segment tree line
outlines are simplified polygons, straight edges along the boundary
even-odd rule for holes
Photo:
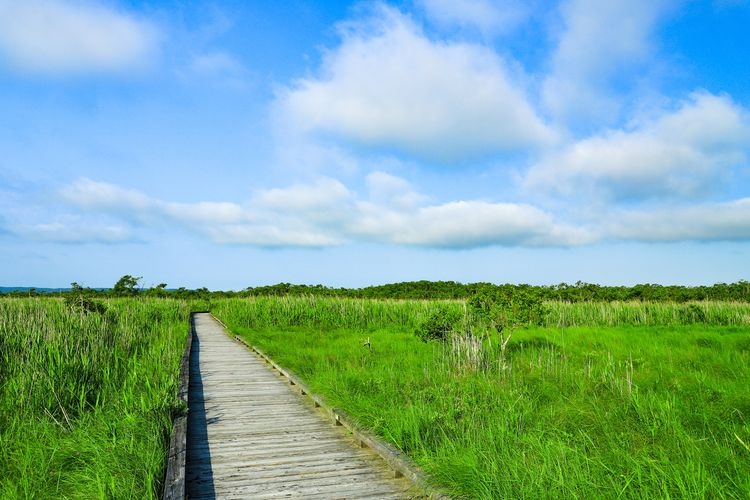
[[[708,286],[691,286],[648,284],[640,284],[632,286],[606,286],[579,281],[574,284],[561,283],[556,285],[544,285],[473,283],[466,284],[453,281],[422,281],[404,282],[359,288],[333,288],[320,285],[298,285],[282,283],[276,285],[247,288],[237,294],[255,296],[317,295],[359,298],[420,299],[469,299],[479,294],[488,292],[505,295],[531,295],[543,300],[551,300],[568,302],[619,301],[679,302],[716,300],[750,302],[750,282],[742,280],[732,284],[720,283]]]
[[[334,297],[388,299],[469,299],[483,293],[500,294],[504,296],[522,295],[545,301],[584,302],[640,301],[655,302],[722,301],[750,302],[750,282],[743,280],[733,283],[719,283],[707,286],[694,286],[643,284],[631,286],[606,286],[579,281],[574,284],[561,283],[554,285],[472,283],[466,284],[453,281],[412,281],[357,288],[342,288],[330,287],[319,284],[315,285],[280,283],[273,285],[246,288],[240,291],[211,291],[204,287],[195,289],[171,288],[165,283],[149,287],[140,286],[141,276],[125,275],[110,288],[103,289],[84,287],[75,282],[71,284],[70,290],[47,293],[33,289],[4,293],[13,296],[58,295],[80,295],[104,297],[126,297],[131,296],[168,297],[182,299],[265,296],[293,296],[310,295]]]

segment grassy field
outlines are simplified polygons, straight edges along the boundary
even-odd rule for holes
[[[477,319],[463,301],[407,301],[310,297],[211,300],[211,310],[235,331],[260,346],[361,423],[405,451],[441,485],[457,496],[479,498],[595,497],[600,498],[749,498],[750,492],[750,307],[747,303],[546,303],[540,325],[505,329],[503,338]],[[205,308],[182,300],[141,298],[100,300],[102,306],[51,299],[0,299],[0,498],[154,498],[160,493],[181,354],[191,308]],[[443,342],[422,342],[414,332],[435,316],[460,318],[456,333]],[[500,345],[510,331],[513,335],[504,350]]]
[[[543,327],[518,328],[513,334],[503,355],[496,337],[460,334],[445,342],[420,342],[413,331],[437,309],[459,314],[465,309],[460,302],[365,301],[311,298],[224,300],[213,305],[214,313],[240,334],[302,377],[333,404],[345,409],[359,421],[406,452],[452,494],[474,498],[594,497],[599,498],[750,498],[750,309],[747,304],[698,303],[694,304],[548,304]]]
[[[0,498],[154,498],[160,495],[177,384],[180,359],[188,330],[189,305],[181,301],[145,299],[113,299],[100,302],[104,307],[91,312],[66,304],[60,299],[4,299],[0,300]]]

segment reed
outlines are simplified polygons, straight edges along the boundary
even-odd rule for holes
[[[699,324],[719,326],[750,326],[750,302],[730,302],[708,301],[683,303],[669,302],[643,302],[633,301],[627,302],[615,301],[613,302],[549,302],[545,303],[546,312],[544,322],[546,326],[564,327],[571,326],[621,326],[625,325],[644,326],[668,326],[692,324]]]
[[[170,300],[113,299],[103,302],[106,312],[90,312],[67,305],[60,299],[40,298],[29,299],[3,298],[0,304],[0,498],[154,498],[159,496],[172,415],[176,408],[175,390],[179,374],[179,360],[187,331],[188,303]]]
[[[250,328],[285,328],[304,327],[327,328],[345,328],[357,331],[364,331],[392,326],[414,329],[421,325],[428,317],[437,311],[450,310],[463,315],[463,301],[393,300],[359,299],[324,297],[311,296],[256,297],[220,300],[212,302],[212,311],[226,320],[242,324]]]

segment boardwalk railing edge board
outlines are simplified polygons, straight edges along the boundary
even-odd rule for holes
[[[177,394],[185,409],[175,418],[171,435],[167,466],[164,483],[163,500],[183,500],[185,496],[185,470],[187,450],[187,417],[189,382],[189,364],[194,333],[194,313],[190,314],[190,326],[180,365],[180,380]]]
[[[429,498],[440,499],[448,499],[452,497],[429,484],[426,476],[417,465],[402,452],[393,446],[374,436],[368,431],[362,427],[342,409],[335,408],[328,404],[323,397],[312,392],[307,385],[294,374],[279,365],[264,352],[256,346],[250,344],[242,338],[230,332],[229,328],[219,319],[212,314],[211,316],[237,341],[258,355],[277,372],[288,380],[291,386],[296,386],[302,396],[306,396],[311,399],[315,406],[320,408],[329,415],[333,424],[342,426],[349,431],[362,447],[368,447],[380,456],[394,472],[394,477],[405,477],[426,494]]]

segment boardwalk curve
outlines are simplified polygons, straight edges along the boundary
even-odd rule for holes
[[[410,482],[393,477],[392,471],[374,453],[356,447],[356,442],[328,422],[310,405],[304,403],[277,374],[246,348],[229,337],[223,327],[208,313],[194,315],[194,333],[190,363],[189,411],[187,436],[186,491],[187,498],[267,498],[295,496],[309,498],[410,498]]]

